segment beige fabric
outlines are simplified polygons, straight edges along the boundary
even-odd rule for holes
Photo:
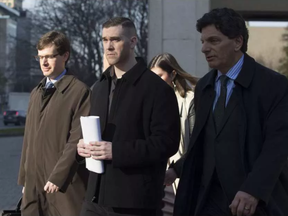
[[[190,136],[192,132],[195,120],[194,102],[192,101],[194,97],[194,93],[193,91],[189,91],[187,92],[185,97],[184,98],[180,96],[179,92],[176,89],[175,93],[177,98],[179,110],[180,117],[181,133],[179,148],[176,154],[171,157],[168,161],[168,167],[173,161],[175,162],[185,153],[188,147]],[[178,188],[179,179],[176,179],[176,180],[173,184],[174,193],[176,194],[177,186]]]

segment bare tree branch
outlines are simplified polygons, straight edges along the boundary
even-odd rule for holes
[[[32,40],[33,42],[31,46],[35,51],[35,44],[41,35],[51,30],[58,30],[63,32],[69,37],[71,44],[71,52],[68,67],[72,69],[79,79],[90,85],[94,83],[102,73],[102,59],[103,53],[101,32],[103,22],[110,18],[117,16],[123,16],[128,17],[134,21],[137,29],[137,33],[139,37],[139,42],[136,48],[136,54],[145,58],[147,57],[148,7],[148,0],[139,0],[135,1],[131,0],[79,0],[39,0],[39,5],[34,12],[33,10],[31,19],[33,23],[32,27]]]

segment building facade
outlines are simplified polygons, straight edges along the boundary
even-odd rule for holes
[[[22,6],[23,0],[0,0],[0,2],[4,3],[5,5],[11,8],[15,9],[19,11],[22,10]]]

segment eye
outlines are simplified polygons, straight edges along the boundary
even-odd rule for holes
[[[216,44],[221,40],[214,38],[210,40],[212,44]]]

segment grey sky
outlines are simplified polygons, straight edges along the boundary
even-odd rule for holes
[[[23,3],[23,9],[31,9],[36,5],[36,1],[38,0],[24,0]]]

